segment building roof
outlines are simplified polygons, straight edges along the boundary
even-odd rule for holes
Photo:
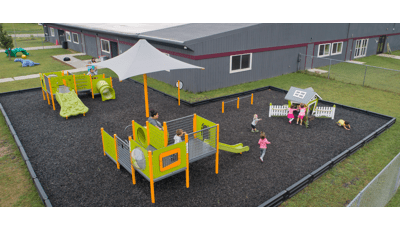
[[[306,89],[297,88],[295,87],[291,87],[285,97],[285,100],[288,100],[300,103],[308,104],[308,102],[316,96],[320,99],[323,99],[310,87]]]
[[[134,36],[140,39],[146,39],[183,44],[184,43],[207,37],[218,36],[224,33],[235,32],[236,30],[252,26],[258,24],[252,23],[53,23],[58,25],[101,32],[105,32],[115,34],[120,34]]]

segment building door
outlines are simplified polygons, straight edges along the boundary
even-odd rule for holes
[[[59,40],[59,44],[62,45],[62,44],[66,39],[65,40],[65,35],[63,30],[58,30]]]
[[[110,41],[111,54],[111,58],[116,57],[114,56],[118,56],[118,44],[116,42]]]
[[[305,69],[310,69],[313,61],[313,57],[314,43],[310,43],[312,44],[308,44],[307,49],[307,55],[305,59],[306,61]]]
[[[377,49],[377,54],[383,53],[385,45],[386,37],[386,35],[382,35],[384,36],[381,36],[380,35],[378,44]]]

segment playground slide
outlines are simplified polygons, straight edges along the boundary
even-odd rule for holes
[[[79,98],[74,91],[70,91],[65,93],[56,92],[56,99],[60,105],[61,107],[60,116],[65,117],[75,116],[81,114],[87,113],[89,109],[82,102]]]
[[[102,80],[97,83],[96,86],[100,93],[102,97],[102,101],[113,99],[115,99],[115,92],[113,88],[111,87],[110,86],[107,82]]]
[[[225,151],[235,153],[240,153],[244,152],[249,151],[249,146],[244,146],[244,148],[242,143],[241,143],[234,145],[230,145],[219,142],[219,149]]]

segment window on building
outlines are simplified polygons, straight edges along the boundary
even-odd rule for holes
[[[305,97],[306,93],[306,92],[298,90],[296,90],[293,95],[295,97],[302,99]]]
[[[103,52],[110,53],[110,42],[107,40],[105,40],[101,39],[101,48]]]
[[[79,38],[77,33],[72,33],[73,42],[77,44],[79,44]]]
[[[318,57],[328,56],[330,53],[330,48],[331,44],[329,43],[325,44],[320,44],[319,47]]]
[[[361,40],[356,40],[355,50],[354,54],[354,58],[366,56],[367,47],[368,43],[368,39],[359,39]]]
[[[230,73],[238,72],[242,71],[251,70],[252,59],[252,55],[251,53],[249,54],[236,55],[230,56]]]
[[[65,31],[67,32],[65,32],[66,40],[70,42],[71,42],[71,36],[70,32]]]
[[[51,36],[55,37],[53,36],[55,36],[54,28],[50,28]]]
[[[337,55],[342,53],[343,42],[334,42],[336,43],[332,43],[332,46],[331,55]]]

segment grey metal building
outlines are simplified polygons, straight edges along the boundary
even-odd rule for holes
[[[151,44],[168,55],[182,61],[199,66],[205,67],[205,70],[185,70],[167,71],[149,74],[148,76],[167,83],[173,85],[179,80],[183,82],[183,89],[197,93],[277,76],[289,73],[295,72],[299,69],[315,68],[327,64],[318,59],[306,58],[299,59],[299,53],[321,57],[325,57],[340,60],[349,60],[386,52],[388,42],[392,51],[400,49],[400,26],[394,23],[379,23],[375,24],[353,23],[334,23],[312,24],[308,23],[278,24],[250,23],[239,24],[211,23],[177,24],[74,24],[44,23],[44,30],[48,35],[49,41],[53,43],[67,41],[68,48],[94,56],[107,56],[111,58],[125,51],[135,44],[140,39],[145,39]]]

